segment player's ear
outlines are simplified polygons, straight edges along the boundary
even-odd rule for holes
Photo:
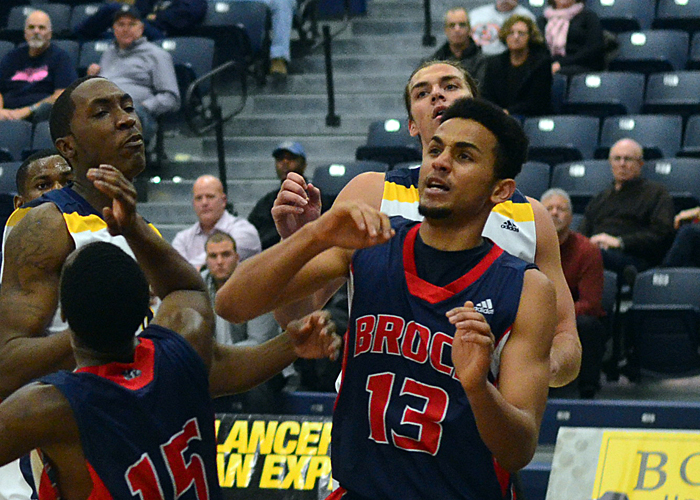
[[[412,118],[408,118],[408,128],[409,134],[413,137],[415,137],[419,135],[419,131],[417,126],[415,122]]]
[[[23,203],[23,199],[21,196],[17,195],[16,194],[13,198],[13,204],[15,209],[19,208]]]
[[[67,136],[59,138],[55,141],[55,145],[60,154],[67,160],[73,158],[75,154],[75,148],[74,137],[71,135],[67,135]]]
[[[496,182],[492,191],[491,200],[494,204],[502,203],[510,199],[514,192],[516,187],[515,179],[501,179]]]

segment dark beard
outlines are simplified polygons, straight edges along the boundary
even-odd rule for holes
[[[449,208],[430,208],[423,205],[419,203],[418,210],[419,214],[428,219],[441,220],[449,218],[452,214],[452,210]]]

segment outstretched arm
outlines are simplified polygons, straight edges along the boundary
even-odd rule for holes
[[[526,271],[517,317],[501,355],[498,389],[487,378],[494,347],[494,338],[489,326],[482,315],[474,311],[473,304],[468,301],[464,307],[448,311],[448,318],[457,328],[454,339],[452,357],[457,377],[461,382],[469,400],[480,436],[501,466],[510,471],[517,471],[529,463],[536,449],[542,416],[545,408],[548,388],[549,354],[556,316],[549,307],[554,297],[554,288],[546,277],[537,270]]]
[[[539,201],[528,197],[533,209],[537,234],[537,242],[535,262],[539,268],[554,285],[556,292],[556,301],[557,323],[550,356],[550,387],[560,387],[574,380],[578,374],[581,362],[581,346],[576,325],[575,309],[573,299],[562,270],[558,239],[550,215]]]
[[[334,280],[347,276],[353,250],[386,242],[393,234],[388,217],[363,204],[346,203],[336,205],[315,222],[307,224],[291,236],[263,252],[241,263],[229,279],[218,292],[216,298],[216,310],[219,315],[231,322],[242,322],[309,295]]]
[[[67,331],[45,337],[45,330],[52,320],[58,304],[58,287],[60,274],[63,263],[74,247],[61,213],[53,204],[47,203],[27,211],[23,219],[16,224],[7,237],[4,255],[4,266],[0,296],[0,399],[6,397],[21,386],[37,378],[60,369],[72,369],[75,365],[70,343],[70,337]]]

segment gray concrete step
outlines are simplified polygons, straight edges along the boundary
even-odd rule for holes
[[[288,115],[326,115],[328,107],[326,95],[299,95],[292,98],[275,94],[255,96],[250,99],[250,113],[257,115],[281,116]],[[391,116],[403,116],[405,112],[402,94],[399,90],[391,93],[354,94],[336,95],[335,100],[335,108],[337,113],[341,115],[368,116],[386,115]],[[297,134],[301,131],[297,130]]]
[[[253,205],[264,195],[270,191],[275,189],[279,189],[279,181],[275,179],[246,179],[244,180],[230,180],[227,182],[228,190],[228,198],[235,206],[238,211],[239,206]],[[149,183],[147,193],[148,203],[165,203],[188,204],[191,202],[193,179],[186,179],[179,182],[174,182],[171,180],[163,180],[158,183]]]
[[[333,87],[337,95],[359,93],[364,94],[375,91],[390,92],[395,90],[400,92],[408,80],[408,75],[396,72],[374,72],[370,74],[353,74],[336,72],[333,76]],[[325,71],[311,72],[305,70],[304,74],[291,74],[284,85],[277,86],[276,91],[280,94],[292,96],[302,94],[308,94],[327,95],[327,85]],[[269,89],[263,88],[255,91],[254,95],[269,94]]]
[[[312,158],[323,156],[328,157],[337,155],[338,161],[354,158],[356,149],[365,142],[366,136],[343,136],[331,138],[314,136],[304,138],[304,145],[307,155]],[[269,155],[276,145],[290,137],[288,136],[283,137],[275,136],[265,137],[225,137],[224,144],[227,156],[243,158],[251,158],[261,154],[265,156]],[[216,141],[212,138],[205,138],[202,142],[202,150],[204,157],[216,158]]]
[[[384,54],[364,54],[346,55],[334,53],[332,57],[334,75],[346,73],[355,74],[367,74],[393,72],[401,74],[407,79],[415,68],[430,52],[418,48],[414,53]],[[312,72],[318,72],[325,71],[325,62],[323,56],[308,56],[305,61],[305,71]]]

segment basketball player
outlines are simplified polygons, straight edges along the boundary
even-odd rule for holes
[[[524,197],[517,189],[511,199],[495,207],[485,227],[485,235],[511,253],[537,265],[555,285],[558,322],[550,356],[550,386],[555,387],[566,385],[578,375],[581,359],[581,347],[576,328],[574,304],[561,267],[557,236],[548,213],[536,199]],[[420,137],[424,149],[434,132],[444,111],[456,98],[477,96],[474,81],[459,64],[449,61],[432,61],[421,65],[410,78],[404,91],[404,99],[409,119],[409,132]],[[372,172],[362,174],[351,180],[338,196],[337,201],[360,200],[390,215],[398,215],[419,220],[417,183],[418,171],[397,169],[386,174]],[[278,230],[282,237],[287,237],[305,223],[316,218],[320,212],[319,190],[300,177],[290,173],[282,186],[272,211]],[[291,308],[275,312],[280,325],[306,311],[321,307],[336,288],[331,285],[315,296],[312,302],[295,304]]]
[[[60,156],[56,149],[44,149],[29,156],[19,167],[16,174],[16,186],[18,195],[14,197],[14,209],[39,197],[46,192],[55,189],[60,189],[72,180],[72,170],[64,158]]]
[[[343,379],[333,417],[332,452],[333,475],[341,487],[330,496],[348,500],[426,498],[484,500],[512,499],[510,473],[524,467],[534,454],[548,390],[549,354],[556,321],[554,287],[544,274],[481,236],[492,207],[512,197],[516,176],[526,158],[527,140],[517,121],[486,101],[461,98],[443,113],[441,124],[424,149],[418,184],[422,223],[399,217],[391,218],[361,202],[339,203],[314,222],[310,222],[277,245],[241,264],[216,297],[217,312],[236,322],[296,300],[337,279],[350,278],[353,287],[350,324],[346,342]]]
[[[213,409],[209,393],[208,373],[217,356],[213,338],[214,317],[207,290],[198,272],[135,213],[135,190],[116,169],[104,166],[87,173],[101,192],[115,199],[111,207],[104,208],[103,216],[111,235],[123,235],[138,261],[114,244],[98,241],[80,247],[67,257],[60,279],[60,307],[69,324],[77,370],[49,375],[16,391],[0,405],[0,465],[38,448],[45,465],[39,493],[39,498],[130,498],[137,493],[143,498],[177,499],[191,487],[199,499],[222,499],[218,483]],[[138,337],[134,337],[150,305],[149,282],[162,301],[154,320]],[[322,315],[312,321],[324,321]]]

